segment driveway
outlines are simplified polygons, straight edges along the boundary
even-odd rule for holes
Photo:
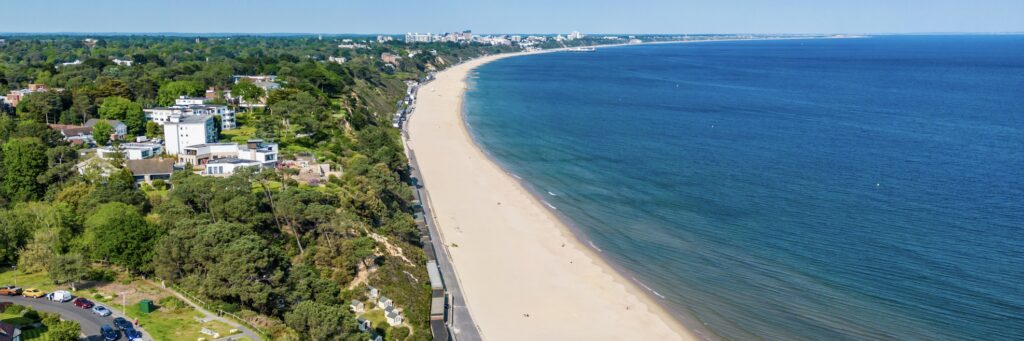
[[[113,326],[113,318],[118,317],[123,317],[125,316],[112,307],[104,305],[114,313],[111,316],[103,317],[96,315],[89,309],[84,309],[76,307],[70,301],[65,303],[53,302],[43,298],[32,298],[21,296],[0,296],[0,302],[12,302],[20,305],[29,306],[38,311],[56,313],[60,315],[62,319],[80,323],[82,333],[85,335],[87,340],[102,340],[100,333],[100,326],[106,324]],[[151,337],[143,329],[139,328],[145,335],[145,340],[151,340]]]

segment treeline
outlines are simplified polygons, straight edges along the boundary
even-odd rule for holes
[[[366,340],[370,334],[356,330],[355,316],[347,310],[347,301],[363,296],[367,284],[380,288],[401,307],[411,328],[378,326],[374,332],[390,339],[429,340],[429,287],[418,232],[411,213],[407,164],[398,131],[389,127],[390,115],[405,92],[404,79],[418,79],[434,68],[442,68],[461,59],[503,51],[492,47],[449,44],[419,45],[415,57],[402,60],[398,68],[380,63],[380,52],[408,55],[410,47],[398,44],[372,44],[370,49],[341,50],[335,42],[304,38],[223,37],[219,38],[102,37],[91,45],[76,37],[17,37],[0,46],[0,91],[23,88],[30,83],[43,84],[51,90],[27,94],[13,115],[0,114],[0,264],[29,272],[46,272],[54,283],[73,286],[83,281],[100,279],[112,269],[165,280],[261,325],[277,339]],[[205,177],[182,171],[173,174],[170,190],[136,185],[130,170],[116,161],[111,169],[74,167],[86,158],[78,147],[68,145],[47,123],[77,124],[92,118],[118,119],[128,126],[130,135],[159,135],[159,130],[146,123],[141,108],[167,104],[180,95],[196,96],[208,89],[231,90],[247,98],[267,96],[267,107],[245,110],[238,119],[253,135],[279,142],[284,153],[310,152],[344,171],[316,188],[298,183],[288,169],[245,170],[227,178]],[[235,74],[274,74],[283,87],[267,94],[230,81]],[[322,61],[329,55],[350,58],[344,65]],[[133,66],[113,64],[112,58],[133,60]],[[75,59],[83,64],[60,66]]]

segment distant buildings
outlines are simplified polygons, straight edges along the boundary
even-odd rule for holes
[[[424,34],[414,33],[407,33],[405,36],[405,43],[428,43],[433,41],[431,33]]]
[[[65,62],[60,64],[60,67],[65,67],[70,66],[79,65],[83,63],[81,60],[77,59],[75,61],[71,62]]]
[[[94,143],[94,140],[92,134],[92,128],[84,126],[74,125],[50,124],[49,127],[54,130],[60,132],[63,137],[63,140],[75,145],[90,145]]]
[[[248,81],[261,88],[264,90],[264,96],[260,98],[257,102],[251,103],[246,99],[239,96],[232,99],[238,103],[242,107],[266,107],[266,96],[272,91],[281,88],[280,84],[276,82],[277,77],[273,75],[236,75],[232,77],[233,83],[238,84],[239,82]]]
[[[191,146],[208,143],[213,143],[217,141],[216,129],[215,129],[213,116],[207,115],[171,115],[166,122],[163,123],[165,144],[165,150],[168,155],[179,155],[184,153],[186,147]]]
[[[344,57],[339,57],[329,56],[328,59],[329,62],[333,62],[339,64],[343,64],[348,60]]]
[[[384,63],[388,63],[397,66],[399,65],[399,61],[401,58],[400,56],[390,53],[385,52],[381,54],[381,59]]]
[[[116,58],[115,57],[112,61],[117,65],[121,66],[125,66],[130,67],[133,65],[133,61],[131,60],[124,60]]]
[[[392,36],[384,35],[378,35],[376,39],[378,43],[384,43],[389,42],[393,40],[393,38]]]
[[[28,84],[28,87],[24,89],[12,90],[5,96],[5,102],[12,107],[16,107],[24,97],[26,95],[31,93],[38,92],[48,91],[47,87],[42,84],[33,84]]]
[[[344,43],[338,45],[338,48],[345,49],[362,49],[369,48],[369,46],[365,44],[353,43]]]
[[[583,34],[578,31],[572,31],[567,37],[566,39],[569,40],[574,40],[581,39],[585,36]]]

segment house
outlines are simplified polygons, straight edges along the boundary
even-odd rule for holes
[[[169,181],[174,170],[174,161],[170,159],[155,158],[140,160],[130,160],[126,161],[126,166],[132,173],[136,183],[150,183],[155,180],[160,179],[165,181]]]
[[[63,140],[75,145],[89,145],[94,143],[91,128],[85,126],[54,124],[50,124],[49,127],[54,130],[60,132],[63,137]]]
[[[155,143],[142,142],[144,143],[123,143],[119,145],[120,152],[123,153],[125,160],[140,160],[149,158],[163,154],[163,145]],[[118,149],[113,146],[103,146],[96,149],[97,156],[108,159],[113,156],[111,154],[118,152]]]
[[[368,331],[372,329],[371,321],[368,320],[363,318],[357,318],[357,321],[359,330],[364,332]]]
[[[80,162],[75,166],[80,175],[86,175],[92,173],[104,178],[109,177],[109,175],[119,170],[107,159],[96,157],[90,157]]]
[[[178,154],[178,162],[182,164],[188,163],[197,166],[205,165],[215,160],[231,158],[255,162],[260,166],[269,168],[273,168],[277,166],[277,162],[279,149],[277,143],[268,143],[257,139],[247,141],[244,145],[233,143],[206,143],[185,147],[183,153]]]
[[[331,175],[339,177],[343,174],[339,171],[334,171],[329,163],[318,163],[315,156],[309,153],[299,153],[295,156],[295,160],[291,160],[282,162],[283,167],[300,170],[297,177],[300,182],[315,186],[326,180]]]
[[[393,309],[388,311],[387,310],[385,316],[389,325],[394,326],[398,325],[403,323],[403,317],[399,311]]]
[[[329,62],[332,62],[340,64],[343,64],[348,60],[344,57],[339,57],[329,56],[328,59]]]
[[[385,52],[381,54],[381,59],[384,63],[388,63],[393,65],[398,66],[401,57],[397,55]]]
[[[42,84],[33,84],[28,84],[28,87],[24,89],[14,90],[9,91],[5,98],[6,103],[12,107],[16,107],[24,97],[25,95],[36,92],[48,91],[47,87]]]
[[[376,287],[369,286],[368,289],[368,295],[370,299],[375,299],[380,296],[380,294],[379,289],[375,288]]]
[[[0,341],[22,341],[20,328],[12,324],[0,321]]]
[[[171,115],[163,125],[164,130],[165,148],[165,152],[170,155],[179,155],[184,153],[185,147],[207,143],[212,143],[217,141],[217,133],[214,124],[213,116],[207,115]]]
[[[393,307],[393,303],[391,299],[390,299],[385,296],[380,296],[380,297],[377,301],[377,306],[382,309],[386,309],[392,307]]]
[[[250,103],[240,96],[231,99],[237,103],[242,107],[266,107],[266,94],[268,94],[272,91],[281,88],[280,84],[276,82],[276,76],[272,75],[236,75],[231,78],[234,84],[245,81],[250,82],[264,90],[265,95],[262,97],[255,103]]]
[[[237,169],[245,167],[254,167],[258,168],[262,167],[262,163],[257,161],[234,158],[222,158],[208,161],[200,175],[209,176],[231,176]]]
[[[133,61],[131,60],[126,60],[115,58],[112,60],[116,65],[130,67],[133,65]]]
[[[355,313],[359,314],[365,311],[365,307],[363,302],[357,300],[353,300],[350,305],[351,310]]]
[[[89,120],[83,125],[91,130],[98,122],[104,121],[110,125],[113,129],[110,139],[123,139],[127,134],[127,126],[123,123],[117,120],[112,120],[96,119],[94,118]]]

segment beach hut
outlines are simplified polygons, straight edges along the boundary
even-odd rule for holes
[[[396,310],[392,310],[386,314],[387,323],[391,326],[395,326],[400,324],[403,322],[403,318],[401,314]]]
[[[364,303],[360,301],[356,300],[353,300],[350,305],[351,310],[355,313],[357,314],[361,313],[365,311]]]
[[[380,296],[380,294],[379,289],[375,288],[376,287],[369,286],[368,289],[368,295],[370,299],[375,299]]]
[[[362,318],[357,318],[358,326],[359,330],[362,331],[368,331],[372,329],[371,323],[369,320]]]
[[[377,306],[382,309],[385,309],[393,307],[393,304],[392,300],[384,296],[381,296],[377,301]]]

